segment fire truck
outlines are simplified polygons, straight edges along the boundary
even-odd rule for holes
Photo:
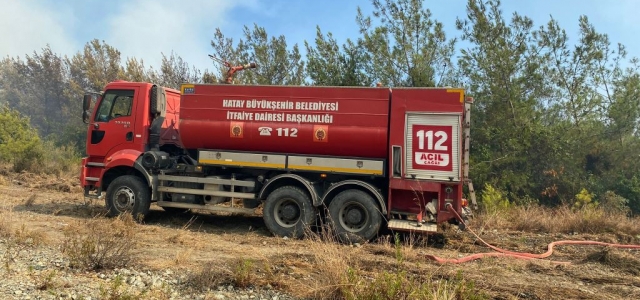
[[[148,214],[153,203],[168,212],[207,211],[262,216],[265,225],[273,235],[301,238],[306,230],[322,222],[330,224],[341,241],[353,243],[371,240],[384,228],[421,233],[435,233],[440,223],[464,224],[455,219],[468,211],[469,204],[463,196],[463,190],[467,185],[473,205],[475,198],[469,177],[470,107],[473,101],[462,88],[420,88],[287,86],[185,83],[177,90],[145,82],[131,82],[118,80],[107,84],[101,93],[87,93],[83,100],[83,120],[87,124],[86,155],[83,159],[80,179],[86,197],[104,199],[110,216],[128,213],[142,219]]]

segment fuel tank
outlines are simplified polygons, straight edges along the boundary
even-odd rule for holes
[[[180,105],[180,134],[182,145],[188,149],[207,149],[227,151],[241,151],[265,153],[277,153],[372,158],[387,158],[387,151],[390,92],[388,88],[283,86],[259,86],[208,84],[190,84],[182,86],[182,97]]]

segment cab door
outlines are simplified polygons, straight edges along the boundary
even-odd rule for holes
[[[139,148],[134,145],[135,133],[135,120],[136,116],[135,111],[135,102],[136,96],[139,92],[137,88],[129,88],[127,89],[111,89],[104,92],[98,107],[89,126],[87,141],[87,152],[88,156],[104,157],[113,152],[123,149]]]

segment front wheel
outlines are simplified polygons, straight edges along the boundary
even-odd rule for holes
[[[283,186],[270,193],[264,204],[263,211],[263,218],[266,226],[274,235],[298,238],[303,237],[305,228],[313,223],[317,217],[316,210],[307,194],[299,188],[292,186]]]
[[[360,190],[353,189],[346,190],[338,194],[329,204],[329,215],[339,240],[346,243],[352,243],[368,241],[375,237],[381,227],[382,221],[382,215],[373,197]]]
[[[150,207],[150,191],[145,182],[139,177],[132,175],[125,175],[117,178],[112,182],[107,189],[105,200],[109,216],[114,217],[126,213],[132,214],[136,220],[142,220],[148,214]]]

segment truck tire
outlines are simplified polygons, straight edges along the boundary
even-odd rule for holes
[[[350,189],[340,193],[332,199],[328,207],[330,220],[334,226],[338,239],[344,243],[359,243],[371,240],[378,232],[382,223],[382,215],[373,197],[367,193],[356,189]]]
[[[317,216],[316,211],[309,196],[302,190],[294,186],[283,186],[270,193],[264,204],[263,211],[263,218],[266,226],[272,233],[278,236],[284,236],[294,238],[300,238],[304,236],[305,227],[310,226],[315,220]]]
[[[150,190],[144,181],[139,177],[132,175],[124,175],[113,180],[107,189],[105,200],[109,216],[114,217],[125,213],[129,213],[133,215],[134,219],[141,221],[148,214],[150,207]]]

